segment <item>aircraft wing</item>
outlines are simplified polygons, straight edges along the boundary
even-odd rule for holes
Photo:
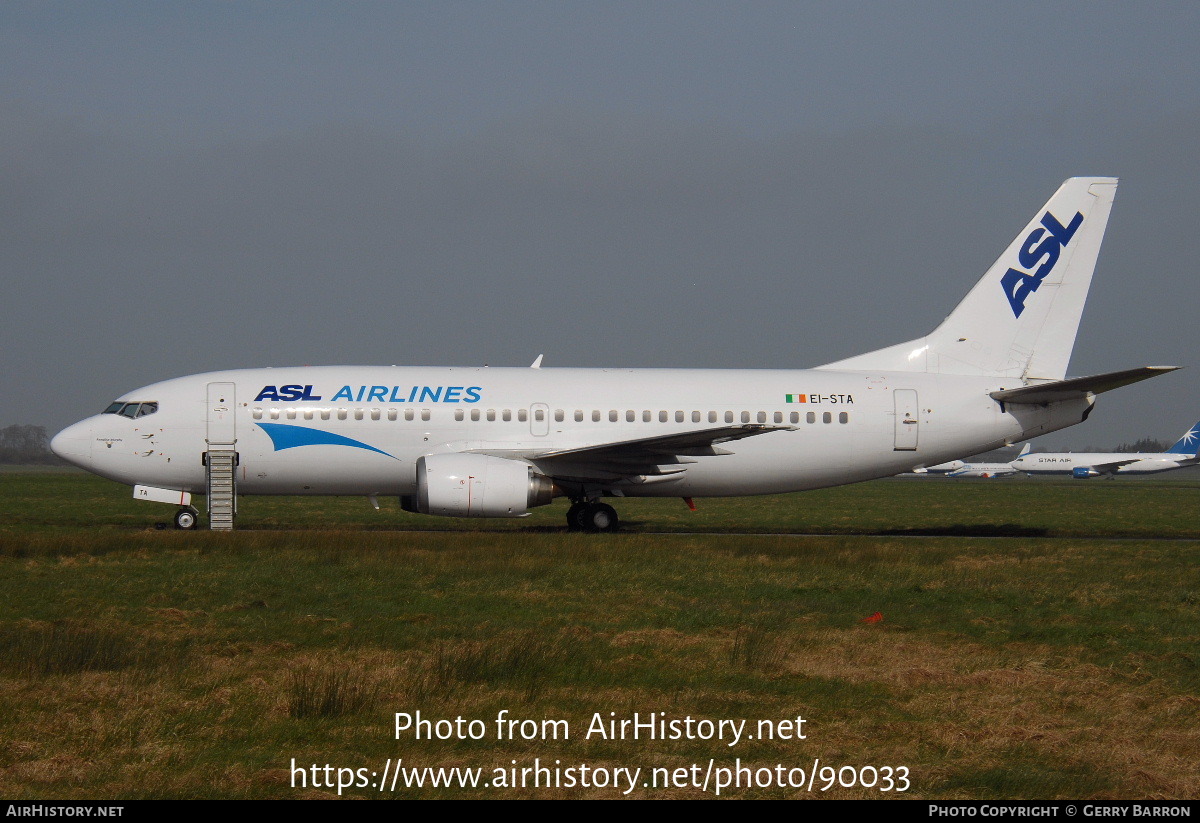
[[[777,431],[795,430],[792,425],[742,424],[724,426],[681,433],[539,452],[530,450],[479,450],[490,455],[527,459],[551,476],[581,479],[611,480],[615,478],[640,475],[670,475],[682,473],[684,464],[695,463],[694,457],[728,455],[730,451],[720,448],[720,444]]]
[[[1102,474],[1114,474],[1123,466],[1138,462],[1144,458],[1138,456],[1137,458],[1122,460],[1116,460],[1104,463],[1099,463],[1086,467]]]
[[[1002,402],[1032,404],[1043,404],[1083,398],[1090,394],[1097,394],[1167,373],[1180,368],[1171,366],[1152,366],[1078,378],[1028,385],[1010,389],[1003,389],[991,392],[990,397]]]

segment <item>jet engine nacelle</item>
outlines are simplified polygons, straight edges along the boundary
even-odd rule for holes
[[[535,472],[532,466],[516,460],[477,454],[439,454],[420,457],[416,466],[417,494],[401,496],[401,507],[406,511],[443,516],[464,517],[521,517],[528,515],[528,509],[550,503],[556,489],[550,479]]]
[[[1071,474],[1074,479],[1084,479],[1101,476],[1102,473],[1088,467],[1073,467]]]

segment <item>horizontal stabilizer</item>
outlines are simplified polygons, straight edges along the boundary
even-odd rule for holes
[[[1168,366],[1158,366],[1133,369],[1097,375],[1029,385],[1011,389],[1003,389],[989,393],[991,397],[1001,402],[1031,404],[1043,404],[1083,398],[1091,394],[1097,394],[1174,371],[1180,367]]]

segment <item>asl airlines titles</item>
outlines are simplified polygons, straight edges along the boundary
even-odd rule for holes
[[[480,403],[482,388],[478,386],[467,387],[459,386],[346,386],[341,387],[332,397],[331,401],[402,403]],[[316,394],[313,385],[290,384],[279,386],[264,386],[255,398],[255,402],[268,401],[322,401],[323,397]]]

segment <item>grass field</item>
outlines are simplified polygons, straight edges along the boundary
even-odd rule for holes
[[[454,521],[402,514],[391,500],[377,513],[362,499],[244,499],[236,533],[156,531],[171,508],[132,501],[127,488],[72,472],[4,473],[0,480],[0,794],[13,799],[180,797],[285,798],[339,796],[329,782],[388,783],[344,787],[343,797],[621,797],[627,787],[618,768],[641,769],[629,797],[713,797],[717,778],[743,765],[751,777],[815,775],[812,789],[772,785],[723,788],[729,797],[1087,798],[1193,798],[1200,795],[1200,571],[1200,483],[1182,474],[1149,481],[895,480],[783,497],[701,501],[693,514],[679,500],[621,502],[627,532],[612,536],[566,534],[561,503],[518,521]],[[608,739],[587,732],[594,721],[631,718],[634,712],[664,720],[744,721],[754,740]],[[390,788],[397,758],[407,767],[481,768],[488,788]],[[602,773],[617,786],[497,787],[496,769],[530,768],[535,761],[597,784]],[[428,740],[395,731],[395,714],[420,712],[424,719],[481,721],[461,736]],[[513,727],[518,740],[498,739],[496,717],[566,722]],[[758,722],[791,739],[800,715],[805,739],[760,740]],[[887,769],[908,788],[881,792]],[[877,787],[842,786],[862,770]]]

